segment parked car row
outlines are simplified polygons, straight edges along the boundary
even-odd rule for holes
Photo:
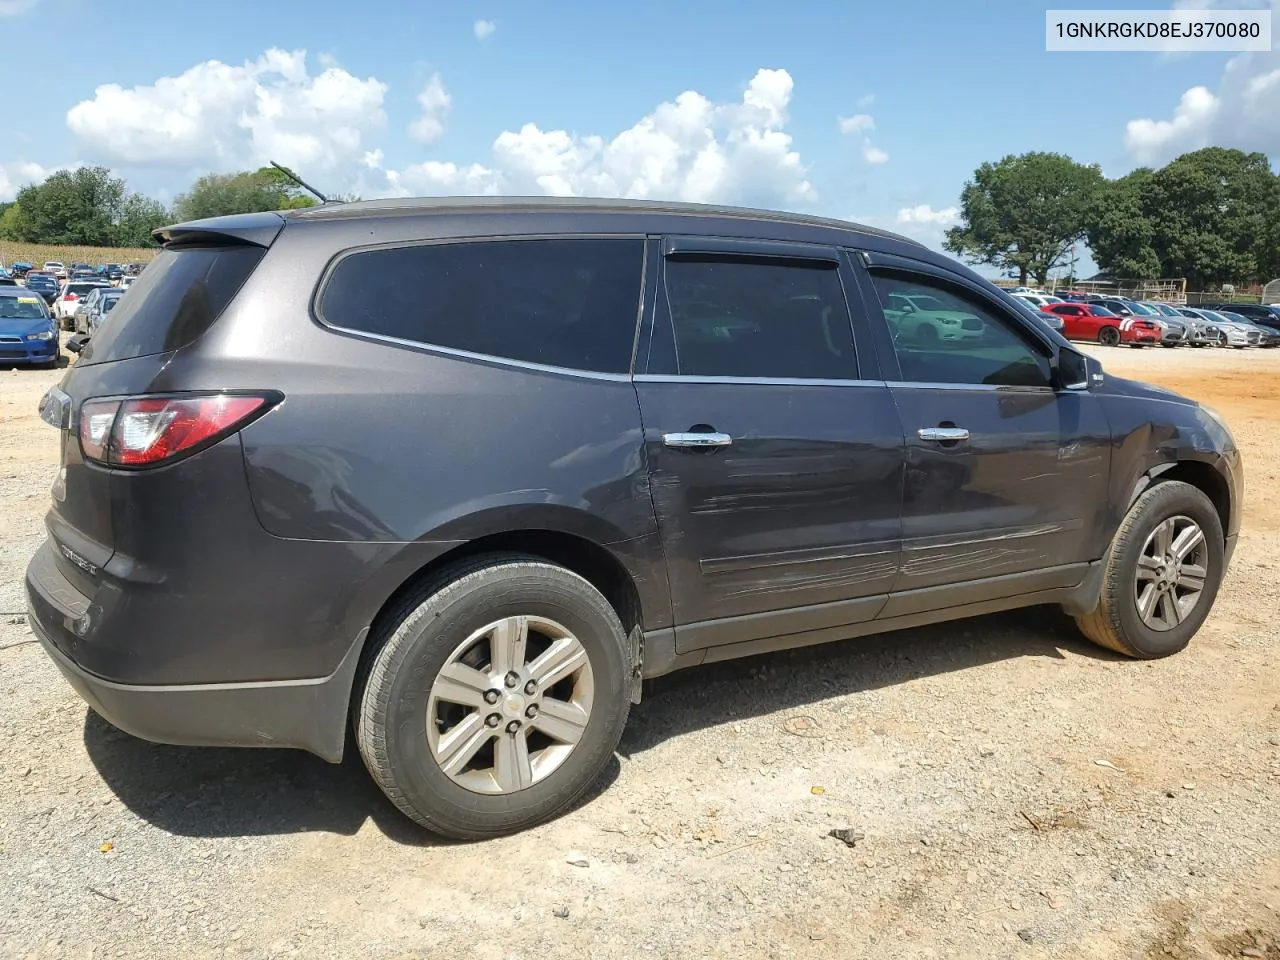
[[[1217,309],[1180,307],[1157,301],[1142,301],[1117,296],[1113,297],[1091,297],[1081,300],[1061,300],[1041,305],[1039,310],[1060,316],[1065,324],[1061,332],[1069,339],[1098,342],[1110,346],[1127,345],[1137,348],[1157,344],[1170,348],[1185,345],[1194,347],[1225,346],[1240,348],[1255,346],[1266,348],[1280,346],[1280,309],[1261,305],[1245,305],[1252,313],[1248,316],[1234,310],[1232,305]],[[1014,295],[1029,303],[1029,294]]]

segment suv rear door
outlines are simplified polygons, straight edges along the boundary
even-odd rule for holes
[[[1054,381],[1054,336],[1013,311],[979,285],[942,267],[899,256],[865,252],[857,269],[871,317],[896,293],[927,293],[983,320],[983,337],[942,343],[898,336],[886,320],[875,329],[878,356],[906,434],[902,570],[882,616],[886,618],[1072,585],[1084,577],[1084,564],[1101,556],[1107,533],[1102,528],[1110,464],[1110,430],[1097,397]]]
[[[835,248],[771,242],[667,237],[651,288],[647,341],[641,341],[645,362],[635,379],[642,412],[651,489],[669,573],[678,652],[840,626],[877,617],[897,572],[904,437],[886,385],[855,351],[845,289],[853,280]]]

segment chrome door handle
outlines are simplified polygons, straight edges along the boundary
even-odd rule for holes
[[[932,441],[954,441],[967,440],[970,435],[968,429],[957,427],[936,427],[932,428],[920,428],[917,435],[921,440]]]
[[[729,446],[732,442],[730,435],[722,433],[706,432],[684,432],[680,433],[667,433],[663,435],[664,446],[680,448],[715,448]]]

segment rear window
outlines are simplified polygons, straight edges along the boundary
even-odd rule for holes
[[[630,367],[640,299],[644,242],[639,239],[550,239],[489,241],[414,246],[354,253],[337,264],[322,293],[319,310],[323,322],[338,328],[507,359],[596,372],[625,373]]]
[[[101,327],[80,357],[78,363],[115,361],[177,350],[194,340],[209,328],[226,307],[266,252],[259,246],[229,246],[165,248],[120,302],[110,325]]]

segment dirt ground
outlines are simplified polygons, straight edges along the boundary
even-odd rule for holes
[[[1034,609],[687,671],[655,683],[635,711],[607,785],[565,818],[512,838],[472,845],[441,843],[417,830],[376,793],[356,760],[335,767],[297,752],[184,749],[147,744],[113,730],[86,709],[39,650],[22,618],[21,571],[38,543],[56,461],[53,431],[35,417],[36,401],[60,373],[0,370],[0,709],[0,957],[415,957],[886,958],[919,957],[1280,958],[1280,587],[1280,462],[1273,439],[1280,412],[1280,351],[1096,349],[1110,373],[1146,379],[1209,402],[1226,417],[1244,453],[1247,488],[1241,544],[1211,619],[1186,653],[1158,663],[1131,663],[1086,645],[1056,610]],[[852,848],[826,834],[835,827],[854,832]]]

